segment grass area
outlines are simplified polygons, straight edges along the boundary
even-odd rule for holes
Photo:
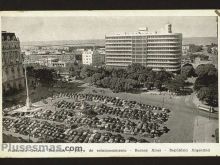
[[[14,137],[11,135],[9,135],[3,134],[3,143],[23,143],[28,141],[23,140],[22,138]]]
[[[85,88],[79,86],[83,84],[81,83],[75,82],[73,83],[60,83],[56,86],[51,88],[45,87],[47,86],[39,86],[35,89],[31,88],[29,88],[29,95],[32,102],[34,103],[51,96],[56,93],[65,92],[79,92],[83,90]],[[8,107],[19,104],[25,104],[26,100],[26,91],[24,91],[16,95],[9,97],[6,98],[8,99],[3,100],[4,107]]]

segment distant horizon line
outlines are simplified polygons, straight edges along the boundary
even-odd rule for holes
[[[96,38],[98,39],[70,39],[56,40],[38,40],[34,41],[36,40],[28,41],[20,41],[21,43],[24,42],[47,42],[62,41],[78,41],[93,40],[105,40],[105,38],[100,39]],[[205,37],[182,37],[185,38],[219,38],[216,36],[205,36],[207,37],[203,36]]]

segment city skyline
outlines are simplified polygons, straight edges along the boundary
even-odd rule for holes
[[[106,17],[88,16],[80,16],[76,17],[12,17],[2,17],[2,30],[16,33],[19,38],[21,42],[36,41],[43,41],[76,40],[103,39],[105,38],[105,35],[114,32],[132,32],[136,31],[141,27],[148,27],[149,31],[157,31],[167,23],[172,24],[174,34],[175,33],[182,33],[184,38],[193,37],[217,37],[217,26],[216,17],[211,16],[201,17],[173,17],[139,16],[125,16],[115,17],[109,16],[107,20]]]

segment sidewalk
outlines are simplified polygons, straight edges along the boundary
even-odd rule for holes
[[[193,93],[193,102],[196,106],[197,108],[198,106],[199,105],[204,105],[198,98],[196,95],[196,93]]]
[[[192,100],[196,107],[198,107],[198,105],[199,105],[208,106],[204,104],[200,101],[196,95],[196,93],[193,93],[193,95]],[[220,109],[217,107],[213,108],[217,111]]]
[[[195,119],[194,125],[193,142],[196,143],[216,143],[215,137],[212,137],[212,135],[215,135],[215,131],[218,127],[218,120],[209,120],[208,118],[200,116],[197,116]]]

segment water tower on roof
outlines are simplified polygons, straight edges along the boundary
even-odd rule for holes
[[[169,23],[168,22],[165,26],[165,32],[170,33],[172,33],[172,25]]]
[[[148,27],[141,27],[137,30],[140,32],[144,32],[143,31],[145,32],[148,31]]]

